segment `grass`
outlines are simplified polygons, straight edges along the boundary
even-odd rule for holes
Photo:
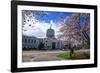
[[[77,59],[89,59],[90,57],[90,52],[88,51],[75,51],[74,54],[72,54],[71,58],[70,56],[70,52],[68,51],[61,53],[58,55],[56,56],[58,57],[65,60],[70,59],[74,59],[72,60]]]
[[[61,53],[58,55],[56,56],[62,59],[70,59],[70,52],[65,52]]]

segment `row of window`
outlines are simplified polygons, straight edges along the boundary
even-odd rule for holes
[[[32,39],[23,39],[23,42],[26,43],[34,43],[35,45],[36,41],[34,38],[34,40]],[[46,40],[45,42],[47,43],[49,41]],[[57,42],[58,45],[61,45],[59,44],[61,43]],[[45,44],[46,46],[48,45],[46,44]]]
[[[36,48],[33,46],[25,46],[22,48]]]
[[[23,42],[28,43],[36,43],[36,40],[28,39],[24,39]]]

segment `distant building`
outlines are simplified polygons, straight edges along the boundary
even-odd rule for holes
[[[44,49],[63,49],[64,47],[63,41],[56,38],[55,37],[55,32],[51,27],[47,30],[46,34],[46,38],[39,38],[32,36],[27,36],[23,35],[22,38],[22,47],[25,48],[29,49],[32,48],[38,48],[38,45],[41,43],[45,44],[44,45]]]

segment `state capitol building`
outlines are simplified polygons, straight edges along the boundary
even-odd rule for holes
[[[37,46],[41,43],[45,44],[44,45],[44,49],[63,49],[64,47],[63,41],[56,38],[55,37],[55,31],[50,27],[51,28],[47,29],[46,34],[46,38],[38,38],[33,36],[29,36],[23,35],[22,38],[22,48],[27,48],[28,49],[33,48],[34,49],[39,47]]]

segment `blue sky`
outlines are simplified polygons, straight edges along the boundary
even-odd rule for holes
[[[39,19],[39,21],[44,21],[48,23],[50,23],[51,20],[56,23],[58,21],[62,19],[60,18],[64,19],[68,16],[72,15],[74,13],[69,12],[71,13],[65,12],[52,12],[44,11],[48,14],[47,15],[41,16],[36,16],[37,19]],[[37,12],[38,12],[38,11],[37,10]],[[43,11],[42,10],[42,12],[43,12]],[[34,13],[34,12],[33,11],[33,13]]]
[[[56,30],[55,31],[55,36],[56,38],[59,33],[58,30],[59,32],[59,25],[61,21],[62,23],[65,19],[75,13],[69,12],[55,12],[51,11],[53,12],[48,11],[50,12],[46,11],[31,11],[30,13],[30,10],[27,10],[27,13],[29,13],[29,15],[26,15],[24,11],[26,10],[23,10],[22,13],[24,16],[22,18],[23,22],[24,20],[23,25],[23,34],[29,36],[34,36],[40,38],[45,38],[46,37],[46,33],[47,29],[49,29],[52,24],[52,29]],[[82,18],[80,21],[81,24],[84,22]]]

